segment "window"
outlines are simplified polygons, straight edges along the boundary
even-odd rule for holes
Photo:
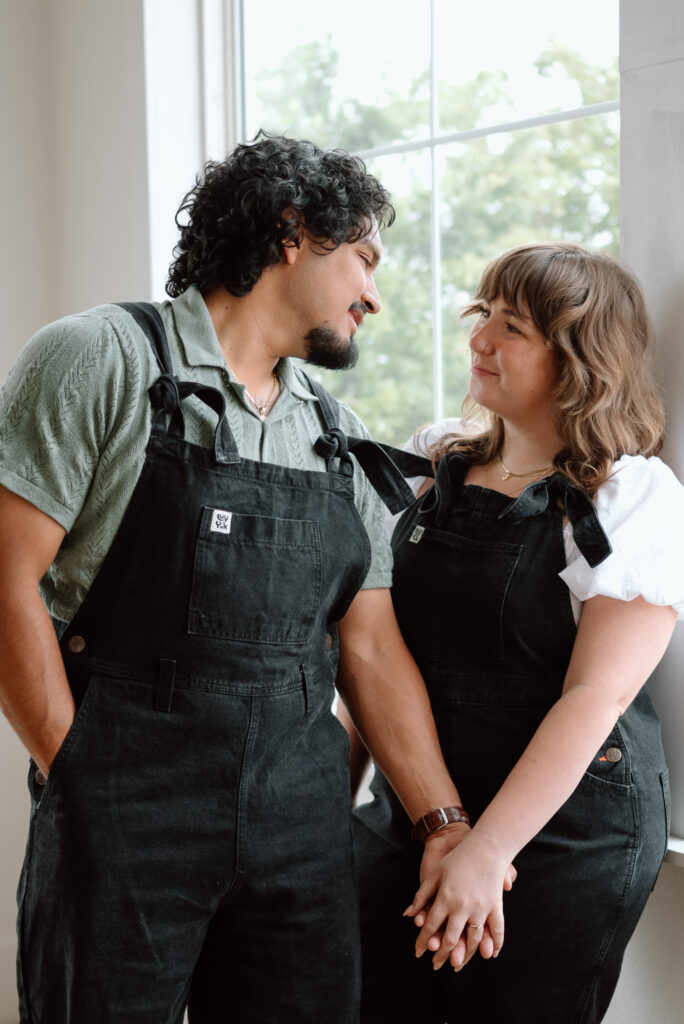
[[[366,322],[359,336],[361,356],[355,371],[320,375],[328,389],[354,407],[377,437],[397,443],[409,436],[420,423],[458,412],[467,381],[467,335],[459,314],[487,261],[499,251],[525,242],[563,238],[618,254],[618,0],[577,0],[572,10],[540,0],[491,0],[478,6],[459,0],[415,0],[405,18],[389,0],[347,0],[343,8],[316,0],[299,0],[286,6],[267,0],[241,3],[238,34],[242,73],[240,135],[249,139],[261,128],[307,138],[323,146],[341,146],[361,155],[394,196],[398,221],[385,238],[385,259],[376,279],[383,302],[383,314]]]

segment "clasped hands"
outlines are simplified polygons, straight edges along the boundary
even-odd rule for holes
[[[404,916],[412,917],[420,930],[416,943],[416,956],[420,957],[426,952],[433,952],[433,966],[436,971],[448,961],[455,971],[459,971],[479,948],[481,956],[486,959],[498,956],[504,940],[503,892],[511,889],[517,875],[514,864],[503,862],[479,836],[463,823],[457,823],[435,832],[426,839],[420,874],[421,883],[412,903],[404,912]]]

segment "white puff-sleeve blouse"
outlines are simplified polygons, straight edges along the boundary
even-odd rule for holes
[[[680,618],[684,618],[684,488],[669,467],[658,458],[624,455],[615,463],[612,475],[599,489],[594,499],[599,520],[611,544],[612,553],[594,569],[590,567],[575,544],[571,523],[564,527],[566,566],[559,574],[570,590],[575,619],[579,618],[582,602],[598,595],[629,601],[640,595],[650,603],[661,606],[672,605]],[[469,426],[459,419],[444,419],[424,429],[406,445],[406,450],[425,454],[425,448],[449,432],[465,433]],[[415,493],[423,483],[423,478],[410,481]]]

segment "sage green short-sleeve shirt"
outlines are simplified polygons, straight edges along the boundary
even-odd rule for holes
[[[68,531],[54,563],[40,585],[48,611],[55,617],[69,622],[82,602],[114,538],[141,471],[153,416],[147,390],[161,373],[148,340],[132,319],[116,305],[105,305],[45,326],[25,347],[0,390],[0,483],[59,522]],[[226,397],[228,422],[243,457],[300,469],[325,471],[324,461],[312,449],[321,429],[317,399],[309,393],[294,362],[286,358],[280,361],[281,396],[263,424],[226,365],[204,299],[194,287],[178,298],[163,302],[158,307],[166,328],[174,370],[180,379],[199,381],[219,389]],[[391,583],[391,554],[383,526],[383,505],[359,466],[355,464],[355,504],[372,543],[372,561],[364,588],[388,587]],[[184,402],[187,441],[206,446],[212,445],[216,415],[194,396]],[[348,435],[369,436],[360,421],[348,407],[341,404],[339,425]]]

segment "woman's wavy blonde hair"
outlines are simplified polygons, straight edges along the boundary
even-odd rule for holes
[[[554,459],[554,468],[592,495],[610,477],[614,462],[624,454],[657,455],[664,440],[664,411],[652,367],[653,337],[641,288],[633,275],[612,258],[588,251],[573,243],[545,243],[520,246],[499,256],[487,265],[472,302],[463,312],[464,317],[480,311],[479,301],[491,302],[500,296],[513,311],[522,313],[526,305],[535,326],[553,348],[560,377],[553,397],[555,425],[567,446]],[[463,404],[463,418],[484,420],[484,432],[467,435],[447,434],[427,450],[435,465],[446,452],[458,451],[475,464],[485,464],[495,458],[502,448],[505,430],[501,418],[476,404],[468,394]]]

